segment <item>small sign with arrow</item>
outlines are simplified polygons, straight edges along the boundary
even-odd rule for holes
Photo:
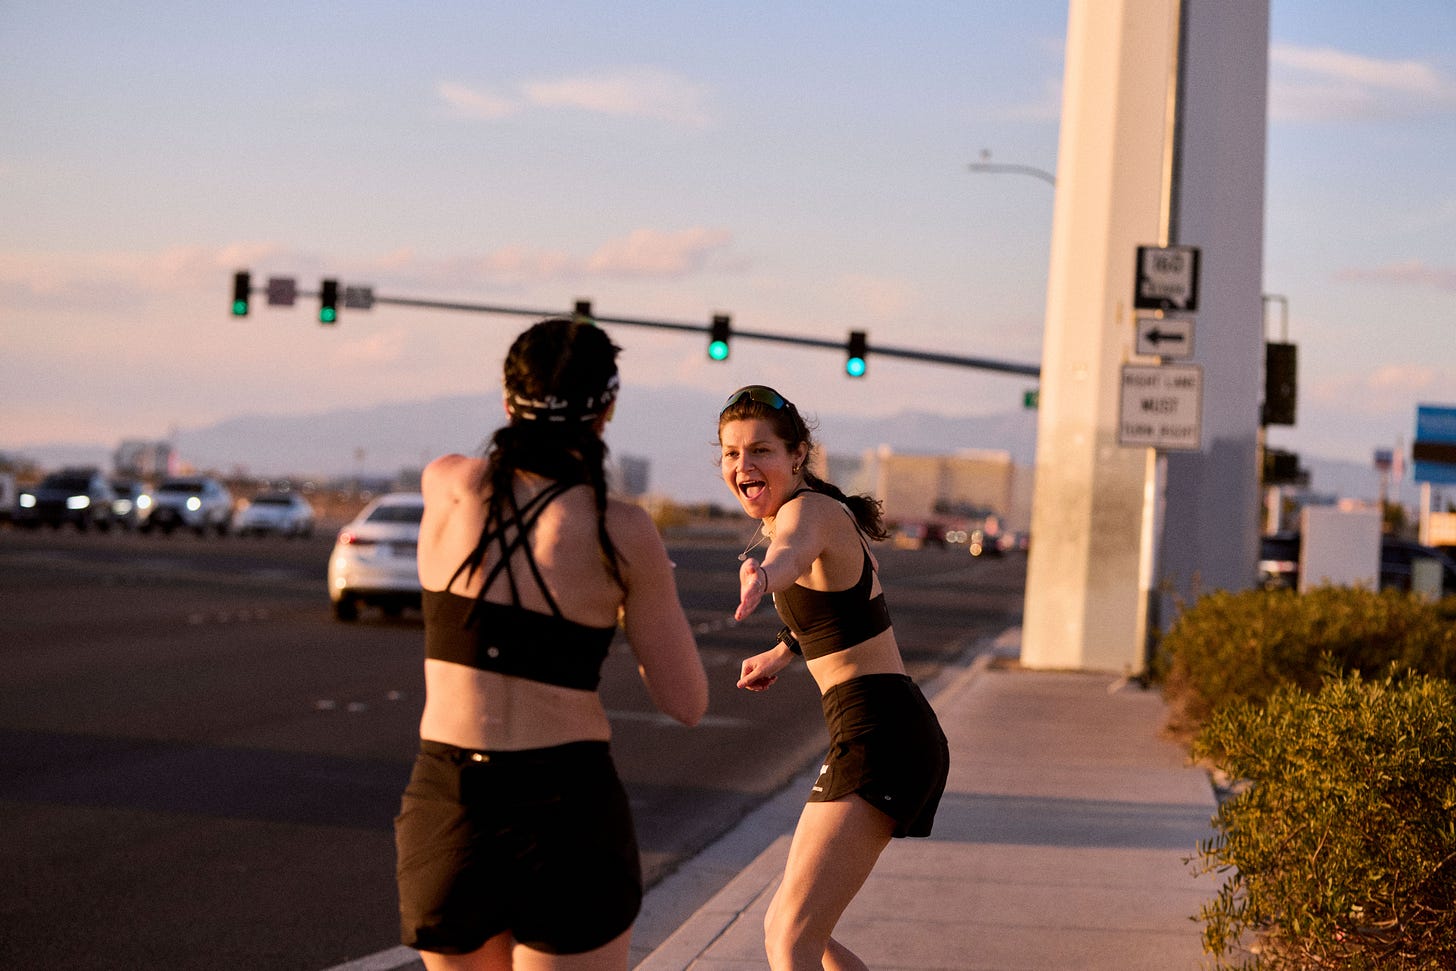
[[[1186,359],[1192,356],[1194,319],[1190,317],[1172,317],[1138,316],[1137,321],[1136,351],[1138,355],[1159,356],[1165,359]]]

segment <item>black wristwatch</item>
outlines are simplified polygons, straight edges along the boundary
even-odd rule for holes
[[[801,657],[803,656],[802,649],[795,635],[789,627],[785,626],[780,629],[777,636],[777,640],[787,646],[791,653]]]

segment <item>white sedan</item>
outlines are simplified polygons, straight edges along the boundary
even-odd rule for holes
[[[311,535],[315,524],[315,511],[306,498],[294,492],[269,492],[260,494],[240,505],[233,518],[232,531],[238,535],[258,534],[275,534],[290,537],[307,537]]]
[[[396,617],[407,607],[420,608],[421,592],[417,563],[417,544],[424,503],[420,493],[390,493],[373,500],[339,532],[329,560],[327,586],[335,617],[344,621],[356,621],[360,605],[379,606],[387,616]]]

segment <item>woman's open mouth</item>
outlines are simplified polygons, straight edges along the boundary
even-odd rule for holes
[[[746,499],[751,501],[761,496],[767,487],[764,480],[756,479],[742,480],[738,483],[738,487],[742,496]]]

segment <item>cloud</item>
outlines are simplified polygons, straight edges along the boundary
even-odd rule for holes
[[[563,109],[624,118],[641,118],[694,128],[706,127],[710,120],[705,104],[708,89],[678,74],[652,68],[629,68],[613,73],[521,82],[509,93],[476,88],[450,81],[441,81],[436,86],[436,94],[454,114],[471,119],[492,121],[514,116],[529,107],[552,110]]]
[[[472,119],[492,121],[507,117],[518,112],[521,106],[521,102],[492,92],[476,90],[457,83],[442,81],[437,84],[436,91],[440,98],[455,114]]]
[[[9,313],[51,311],[86,314],[107,314],[144,308],[163,300],[194,299],[195,294],[212,293],[221,307],[236,270],[251,269],[255,291],[280,269],[294,276],[303,290],[313,286],[307,274],[317,271],[318,258],[269,242],[243,242],[220,247],[180,246],[151,251],[44,253],[0,250],[0,309]],[[729,230],[695,227],[675,231],[643,228],[604,243],[591,253],[582,253],[520,245],[506,246],[484,254],[428,259],[406,248],[355,261],[337,269],[345,280],[376,280],[376,292],[415,287],[438,290],[518,287],[591,278],[680,278],[709,267],[737,269],[725,256],[733,238]]]
[[[349,366],[366,368],[392,364],[401,359],[409,342],[408,336],[399,331],[376,333],[342,343],[336,353],[339,361]]]
[[[1336,279],[1350,282],[1386,284],[1409,287],[1430,287],[1442,290],[1456,291],[1456,266],[1440,267],[1429,266],[1418,259],[1374,268],[1347,268],[1336,273]]]
[[[1456,107],[1456,81],[1429,64],[1408,60],[1382,60],[1328,48],[1310,48],[1287,44],[1271,45],[1270,117],[1282,121],[1360,120],[1437,113]]]
[[[916,301],[914,290],[909,282],[901,279],[860,275],[849,275],[838,279],[834,290],[850,301],[867,319],[882,321],[899,321],[908,316]]]
[[[1456,383],[1456,370],[1423,364],[1388,364],[1356,372],[1343,372],[1310,383],[1310,402],[1334,413],[1373,416],[1414,413],[1414,402],[1428,394],[1446,395]]]
[[[235,271],[286,255],[282,247],[268,243],[242,243],[221,247],[179,246],[160,250],[129,252],[114,251],[47,253],[0,251],[0,300],[8,309],[56,309],[71,312],[107,312],[142,306],[158,295],[213,286],[221,293]]]
[[[731,242],[731,234],[725,230],[698,227],[674,232],[640,229],[620,239],[608,242],[589,257],[585,265],[587,270],[594,274],[640,277],[680,277],[704,267],[714,254],[724,249]]]
[[[420,257],[408,250],[395,251],[373,262],[371,266],[401,282],[440,288],[477,288],[481,286],[515,287],[591,278],[681,278],[711,265],[734,268],[724,255],[733,240],[728,230],[701,227],[672,231],[642,228],[606,242],[586,255],[566,251],[519,245],[505,246],[482,255],[434,260]]]
[[[704,127],[709,121],[703,105],[706,89],[679,75],[651,68],[626,69],[613,75],[568,78],[552,81],[529,82],[523,86],[525,94],[534,105],[553,108],[570,108],[614,116],[646,118],[694,127]]]

